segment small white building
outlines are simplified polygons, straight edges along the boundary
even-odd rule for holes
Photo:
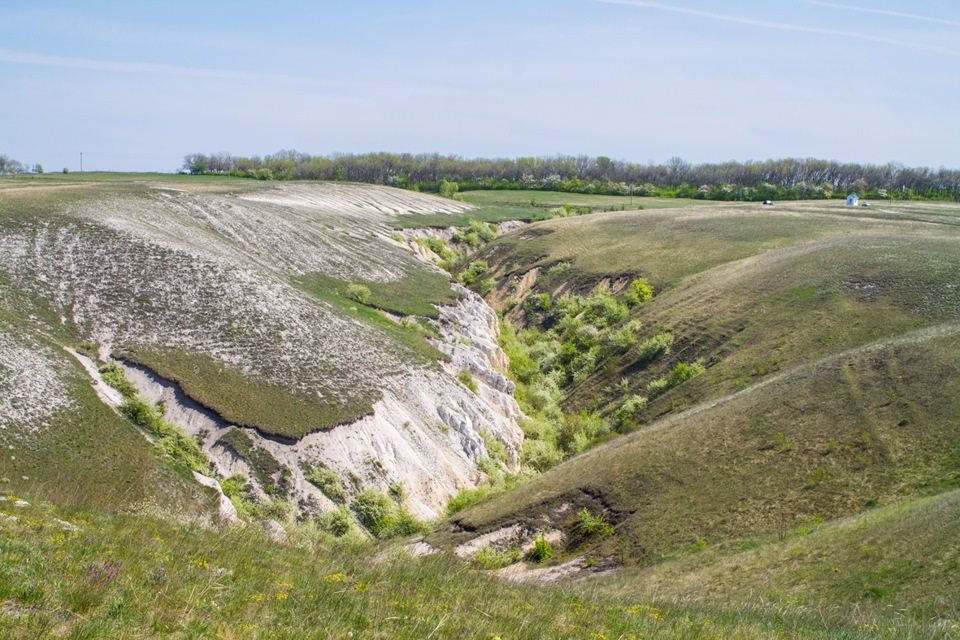
[[[850,194],[847,196],[846,203],[847,206],[858,206],[859,197],[855,194]]]

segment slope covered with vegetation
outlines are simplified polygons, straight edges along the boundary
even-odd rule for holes
[[[210,176],[95,176],[28,176],[0,183],[0,396],[0,556],[0,634],[19,636],[349,637],[662,637],[666,638],[955,637],[959,628],[956,529],[960,483],[960,212],[954,205],[913,204],[851,209],[830,202],[699,206],[624,211],[628,196],[469,195],[477,205],[361,185],[249,182]],[[192,471],[217,473],[243,520],[276,518],[280,525],[208,529],[220,496],[193,481]],[[511,382],[487,365],[508,366],[493,341],[496,314],[421,259],[440,261],[499,311]],[[485,407],[498,406],[506,423],[522,417],[509,395],[514,391],[527,415],[523,445],[507,430],[493,433]],[[442,522],[418,522],[411,508],[459,491]],[[489,226],[520,211],[532,225]],[[530,586],[501,580],[550,582],[588,577],[590,581]],[[406,546],[379,539],[427,532]],[[341,427],[374,406],[377,414]],[[94,365],[111,354],[125,361]]]
[[[430,538],[436,545],[465,548],[475,540],[491,540],[501,550],[546,533],[552,535],[552,565],[572,562],[577,571],[634,563],[646,568],[623,576],[615,588],[682,601],[691,596],[733,608],[758,606],[757,593],[780,602],[829,604],[816,593],[831,577],[823,567],[853,576],[825,589],[837,600],[858,607],[884,599],[881,607],[902,607],[914,616],[954,617],[955,586],[945,570],[956,551],[944,528],[957,517],[946,494],[958,487],[957,413],[960,250],[955,206],[920,205],[868,211],[821,203],[797,203],[772,209],[753,206],[613,213],[542,222],[495,241],[477,255],[488,266],[476,279],[496,282],[488,296],[517,331],[504,333],[521,403],[535,419],[525,425],[527,462],[544,460],[542,440],[559,449],[544,467],[580,453],[528,482],[456,514]],[[910,518],[943,518],[927,539],[926,553],[942,559],[925,571],[919,552],[897,565],[895,549],[909,544]],[[873,571],[843,546],[851,535],[842,518],[859,518],[856,537],[887,566]],[[818,545],[810,555],[787,543],[816,529]],[[790,550],[796,555],[789,572],[776,569]],[[752,568],[743,579],[731,575],[742,563]],[[926,591],[925,579],[941,584],[945,592]],[[887,504],[884,516],[869,514]]]

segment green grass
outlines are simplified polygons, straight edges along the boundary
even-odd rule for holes
[[[116,356],[128,361],[145,366],[163,378],[177,383],[192,400],[215,412],[228,422],[257,429],[267,434],[290,438],[298,438],[311,432],[332,428],[339,424],[351,422],[371,412],[376,397],[372,392],[365,398],[356,398],[340,404],[334,400],[323,402],[314,396],[296,395],[285,387],[263,383],[230,368],[204,354],[171,348],[128,346],[117,352]]]
[[[401,216],[392,224],[396,228],[445,228],[453,226],[464,227],[475,221],[497,223],[513,220],[529,222],[551,218],[550,210],[568,205],[576,209],[590,209],[594,211],[676,208],[719,204],[715,202],[689,199],[595,195],[540,191],[483,190],[463,192],[459,194],[465,202],[479,206],[479,208],[460,214],[408,215]]]
[[[671,639],[743,638],[921,638],[927,630],[942,638],[935,626],[896,618],[883,610],[866,617],[878,630],[841,621],[825,622],[788,605],[776,612],[725,612],[705,606],[661,606],[651,600],[599,591],[589,586],[556,587],[505,585],[444,556],[415,559],[398,550],[388,551],[389,562],[373,561],[377,549],[354,541],[339,545],[308,526],[294,530],[290,544],[273,544],[253,527],[211,531],[187,525],[174,526],[157,519],[59,509],[45,504],[17,507],[9,500],[1,502],[0,563],[0,635],[7,637],[100,637],[341,638],[600,638],[653,637]],[[79,530],[67,532],[57,520],[74,524]]]
[[[960,409],[960,333],[954,328],[919,334],[852,351],[788,373],[768,384],[651,426],[579,456],[506,493],[457,515],[446,532],[435,535],[444,544],[515,522],[542,523],[546,516],[562,527],[572,526],[572,514],[583,507],[604,514],[629,546],[634,560],[648,565],[679,554],[702,539],[712,544],[775,531],[785,522],[794,527],[817,518],[828,520],[861,512],[871,504],[891,504],[957,486],[960,455],[960,426],[953,418]],[[563,503],[575,508],[558,511]]]
[[[405,286],[401,291],[409,291],[411,297],[406,300],[401,300],[402,293],[390,290],[390,284],[364,282],[371,291],[371,300],[365,305],[347,297],[347,283],[328,276],[312,275],[294,280],[295,286],[344,311],[381,332],[386,342],[379,346],[392,345],[401,353],[423,364],[435,366],[437,362],[449,358],[426,341],[428,337],[436,337],[438,330],[426,320],[408,319],[399,323],[385,316],[374,303],[378,301],[387,309],[397,313],[401,310],[425,311],[424,318],[438,313],[431,303],[453,302],[456,298],[447,280],[442,275],[442,288],[438,279],[421,279],[413,277],[407,283],[419,281],[424,285],[420,293],[415,293]]]
[[[677,336],[671,355],[650,366],[638,349],[604,365],[603,372],[576,390],[568,400],[576,406],[598,401],[616,402],[620,390],[605,394],[603,389],[615,381],[626,380],[626,391],[637,392],[649,381],[668,374],[670,367],[702,357],[709,366],[706,374],[651,403],[644,414],[646,420],[709,399],[720,398],[790,368],[876,340],[944,322],[960,322],[960,292],[953,286],[960,276],[960,245],[956,239],[916,238],[841,239],[798,249],[770,253],[756,260],[710,271],[652,302],[637,315],[649,332],[667,328]]]
[[[47,418],[47,426],[32,429],[35,425],[4,424],[0,430],[0,492],[26,492],[44,496],[58,504],[110,510],[159,509],[173,515],[197,516],[206,513],[217,500],[214,492],[197,484],[186,466],[174,463],[155,448],[134,425],[111,410],[99,399],[91,385],[91,379],[76,360],[61,349],[61,343],[81,347],[71,325],[62,323],[44,301],[31,301],[29,297],[9,287],[0,276],[0,331],[9,332],[17,339],[27,338],[49,349],[51,363],[64,383],[73,407],[57,411]]]
[[[495,241],[477,256],[487,261],[505,275],[519,275],[535,266],[549,267],[559,263],[570,263],[571,271],[564,279],[592,279],[625,274],[645,276],[658,292],[678,284],[685,278],[724,264],[773,250],[831,238],[873,235],[956,235],[958,230],[953,225],[936,225],[851,217],[841,203],[789,203],[772,210],[759,204],[714,206],[665,211],[617,212],[545,221]],[[960,215],[960,207],[940,204],[940,211],[949,216]]]
[[[565,205],[571,205],[575,207],[588,207],[600,210],[679,208],[680,207],[717,205],[717,202],[680,198],[666,198],[631,196],[600,195],[528,190],[480,190],[463,192],[460,195],[464,201],[472,204],[490,206],[530,206],[532,199],[535,207],[546,208],[561,207]]]
[[[370,296],[364,305],[400,315],[414,315],[435,318],[439,317],[439,313],[434,305],[455,303],[460,297],[451,288],[449,278],[442,274],[418,268],[411,270],[400,279],[388,282],[372,281],[359,279],[349,282],[321,274],[308,274],[296,279],[295,283],[306,291],[316,294],[336,295],[345,298],[349,284],[358,284],[369,288]]]
[[[847,519],[825,523],[791,524],[777,535],[705,547],[701,551],[642,570],[629,570],[602,587],[619,595],[716,606],[727,610],[755,608],[764,612],[791,605],[819,611],[825,619],[845,618],[859,622],[863,628],[874,629],[872,619],[879,611],[896,609],[900,620],[889,622],[900,634],[914,624],[944,619],[943,631],[956,633],[958,589],[955,577],[960,565],[956,552],[955,525],[960,513],[960,491],[952,492],[880,508]]]

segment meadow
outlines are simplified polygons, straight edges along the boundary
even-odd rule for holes
[[[956,625],[920,622],[894,611],[861,612],[859,616],[818,615],[806,608],[745,606],[728,610],[706,604],[668,604],[661,598],[618,593],[619,587],[587,584],[560,586],[510,584],[483,574],[460,561],[443,555],[416,559],[402,548],[374,548],[358,539],[336,541],[306,526],[291,531],[289,542],[275,543],[254,527],[235,527],[220,533],[157,515],[115,515],[33,502],[29,496],[5,495],[0,500],[0,593],[0,636],[22,637],[333,638],[664,638],[668,639],[883,638],[955,637]]]

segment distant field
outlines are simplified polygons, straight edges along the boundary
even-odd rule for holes
[[[552,216],[550,209],[567,206],[573,207],[575,215],[599,211],[676,208],[707,206],[721,204],[716,202],[688,199],[595,195],[540,191],[482,190],[459,193],[465,203],[474,204],[477,208],[460,214],[428,215],[402,215],[392,225],[397,228],[414,228],[466,226],[472,221],[477,221],[497,223],[512,220],[531,222],[548,219]]]
[[[716,205],[721,203],[712,201],[678,198],[665,198],[630,196],[597,195],[559,192],[526,190],[479,190],[460,193],[464,201],[479,205],[523,206],[554,207],[569,205],[576,207],[590,207],[596,209],[614,210],[627,209],[650,209]]]
[[[515,264],[521,269],[569,261],[575,273],[591,277],[625,274],[644,275],[659,289],[676,285],[683,278],[722,264],[772,250],[828,238],[843,236],[960,233],[960,205],[929,204],[888,210],[844,207],[843,203],[828,201],[795,203],[766,207],[759,204],[730,204],[674,210],[612,212],[545,221],[494,242],[489,251],[497,256],[492,263]]]

